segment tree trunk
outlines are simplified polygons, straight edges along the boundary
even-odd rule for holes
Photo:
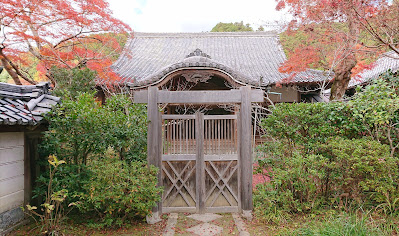
[[[20,78],[20,77],[31,84],[36,84],[38,83],[30,79],[26,76],[22,74],[18,67],[3,53],[3,49],[5,48],[0,48],[0,59],[2,63],[4,68],[12,78],[17,85],[22,85]]]
[[[345,94],[345,92],[348,86],[349,82],[351,78],[351,70],[356,66],[357,62],[357,61],[353,53],[350,54],[350,55],[343,59],[343,60],[334,70],[335,75],[334,76],[333,83],[331,89],[331,94],[330,99],[331,101],[335,100],[341,100]]]
[[[22,84],[19,78],[18,74],[13,71],[11,66],[4,57],[1,57],[1,61],[4,68],[12,78],[13,79],[15,84],[18,85],[22,85]]]
[[[351,78],[351,70],[357,65],[357,60],[355,54],[355,48],[359,34],[359,22],[355,18],[356,13],[354,9],[358,7],[359,3],[356,1],[348,1],[347,4],[349,4],[346,11],[348,31],[344,41],[345,43],[345,48],[341,61],[338,65],[334,70],[335,75],[334,76],[333,83],[331,88],[331,92],[330,101],[338,100],[342,99],[348,86],[349,82]]]

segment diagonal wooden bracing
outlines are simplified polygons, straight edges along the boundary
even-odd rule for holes
[[[193,175],[195,168],[192,167],[196,165],[191,165],[193,161],[187,161],[185,164],[183,170],[179,171],[175,168],[171,161],[164,161],[162,168],[164,174],[163,178],[168,178],[166,182],[170,181],[169,182],[169,186],[164,186],[170,188],[164,192],[163,197],[163,202],[164,206],[171,206],[173,201],[176,199],[177,195],[181,196],[189,208],[190,207],[195,207],[195,204],[193,206],[187,197],[191,197],[192,200],[196,203],[195,189],[193,189],[189,186],[187,184],[188,181]],[[188,195],[182,191],[183,187],[187,191]],[[165,167],[168,166],[172,172],[172,173]],[[172,190],[177,190],[172,194]],[[180,164],[185,162],[179,162]]]
[[[237,161],[232,160],[224,167],[222,171],[216,167],[213,161],[209,161],[206,166],[210,166],[216,174],[216,177],[208,167],[205,167],[206,172],[211,179],[213,180],[213,184],[207,192],[205,200],[206,202],[212,196],[211,202],[207,207],[212,207],[220,195],[223,195],[225,199],[229,204],[231,206],[237,206],[239,199],[236,191],[233,190],[231,185],[238,184],[236,183],[229,183],[233,175],[237,175],[237,170],[238,168]],[[233,169],[228,174],[228,170],[232,165]],[[227,190],[233,198],[234,202],[227,193]],[[218,189],[217,193],[212,195],[217,187]],[[224,183],[219,184],[221,180]]]

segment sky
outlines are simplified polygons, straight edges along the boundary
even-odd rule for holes
[[[112,0],[108,0],[111,9],[115,17],[130,25],[134,32],[200,32],[209,31],[219,22],[236,22],[243,21],[250,24],[256,30],[260,25],[275,24],[277,22],[287,21],[288,15],[275,10],[276,3],[275,0],[212,0]]]

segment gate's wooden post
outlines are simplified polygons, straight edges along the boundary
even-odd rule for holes
[[[240,87],[241,95],[240,123],[240,154],[241,176],[241,207],[243,211],[243,215],[248,218],[250,218],[252,214],[252,209],[253,205],[252,198],[252,163],[251,134],[251,88],[250,86]]]
[[[205,213],[205,204],[204,200],[205,196],[205,172],[204,149],[204,114],[200,112],[197,112],[196,115],[196,153],[197,157],[196,162],[196,171],[197,173],[196,180],[197,196],[197,200],[199,212],[201,214]]]
[[[149,165],[153,165],[159,168],[158,176],[158,186],[161,186],[161,174],[162,170],[161,161],[161,139],[161,123],[160,114],[158,108],[158,87],[148,87],[148,94],[147,113],[148,121],[147,148],[147,160]],[[152,224],[156,223],[161,221],[160,217],[161,209],[161,202],[151,209],[153,213],[151,217],[147,217],[147,223]]]

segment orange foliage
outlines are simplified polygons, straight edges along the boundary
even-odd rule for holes
[[[295,45],[295,48],[289,50],[289,58],[280,68],[280,72],[290,73],[303,71],[309,68],[313,68],[327,70],[336,68],[341,63],[346,63],[345,60],[349,55],[354,55],[358,62],[352,72],[356,74],[365,69],[370,67],[364,59],[372,55],[376,55],[387,49],[380,49],[366,46],[375,46],[373,45],[365,45],[365,41],[360,33],[363,30],[359,21],[357,18],[357,14],[367,17],[372,17],[387,6],[388,0],[275,0],[278,2],[277,7],[277,11],[286,8],[293,15],[294,19],[288,26],[287,35],[294,35],[298,33],[302,33],[306,34],[306,39],[302,39],[301,43]]]
[[[97,70],[100,77],[112,72],[107,72],[116,53],[120,52],[121,48],[117,40],[107,32],[122,33],[131,31],[129,26],[112,16],[112,13],[106,0],[1,0],[0,5],[0,24],[5,27],[0,39],[3,43],[0,47],[0,55],[6,56],[10,62],[21,65],[16,69],[21,69],[24,65],[28,66],[31,62],[20,57],[21,53],[28,53],[39,61],[37,68],[40,73],[45,74],[53,66],[69,68],[85,66]],[[18,71],[25,75],[22,71]]]
[[[294,71],[299,72],[304,71],[307,69],[314,63],[320,59],[319,51],[315,48],[312,46],[299,45],[294,51],[294,55],[302,55],[299,57],[294,56],[289,60],[287,60],[279,69],[279,71],[283,73],[290,73]]]

